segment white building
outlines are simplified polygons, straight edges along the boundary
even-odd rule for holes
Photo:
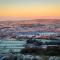
[[[26,44],[26,41],[18,41],[6,40],[0,40],[0,53],[4,53],[13,52],[20,52],[22,48],[23,49],[24,48],[24,44]]]

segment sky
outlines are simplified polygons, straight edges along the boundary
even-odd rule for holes
[[[47,17],[52,18],[60,18],[60,0],[0,0],[0,18],[3,17],[8,17],[12,18],[12,17],[16,18],[19,17],[17,18],[30,19],[43,18],[49,18]]]

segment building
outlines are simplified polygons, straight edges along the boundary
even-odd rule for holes
[[[4,53],[15,52],[20,52],[22,48],[23,49],[24,48],[24,44],[26,44],[26,41],[18,41],[6,40],[0,40],[0,53]]]

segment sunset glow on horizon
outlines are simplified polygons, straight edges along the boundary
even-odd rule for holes
[[[43,18],[48,17],[52,18],[50,17],[59,17],[60,19],[60,0],[0,0],[0,17],[13,17],[26,18],[33,18],[33,19],[37,18],[41,18],[42,17]]]

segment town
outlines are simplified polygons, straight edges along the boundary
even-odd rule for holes
[[[26,21],[28,20],[20,21],[0,21],[0,54],[4,55],[7,54],[12,54],[12,55],[16,54],[17,56],[17,54],[32,55],[33,58],[35,54],[36,55],[50,55],[55,56],[53,55],[60,56],[60,23],[58,18],[57,21],[57,22],[46,23],[42,22],[43,20],[42,21],[39,19],[35,21],[33,20]],[[4,59],[3,57],[2,59]]]

